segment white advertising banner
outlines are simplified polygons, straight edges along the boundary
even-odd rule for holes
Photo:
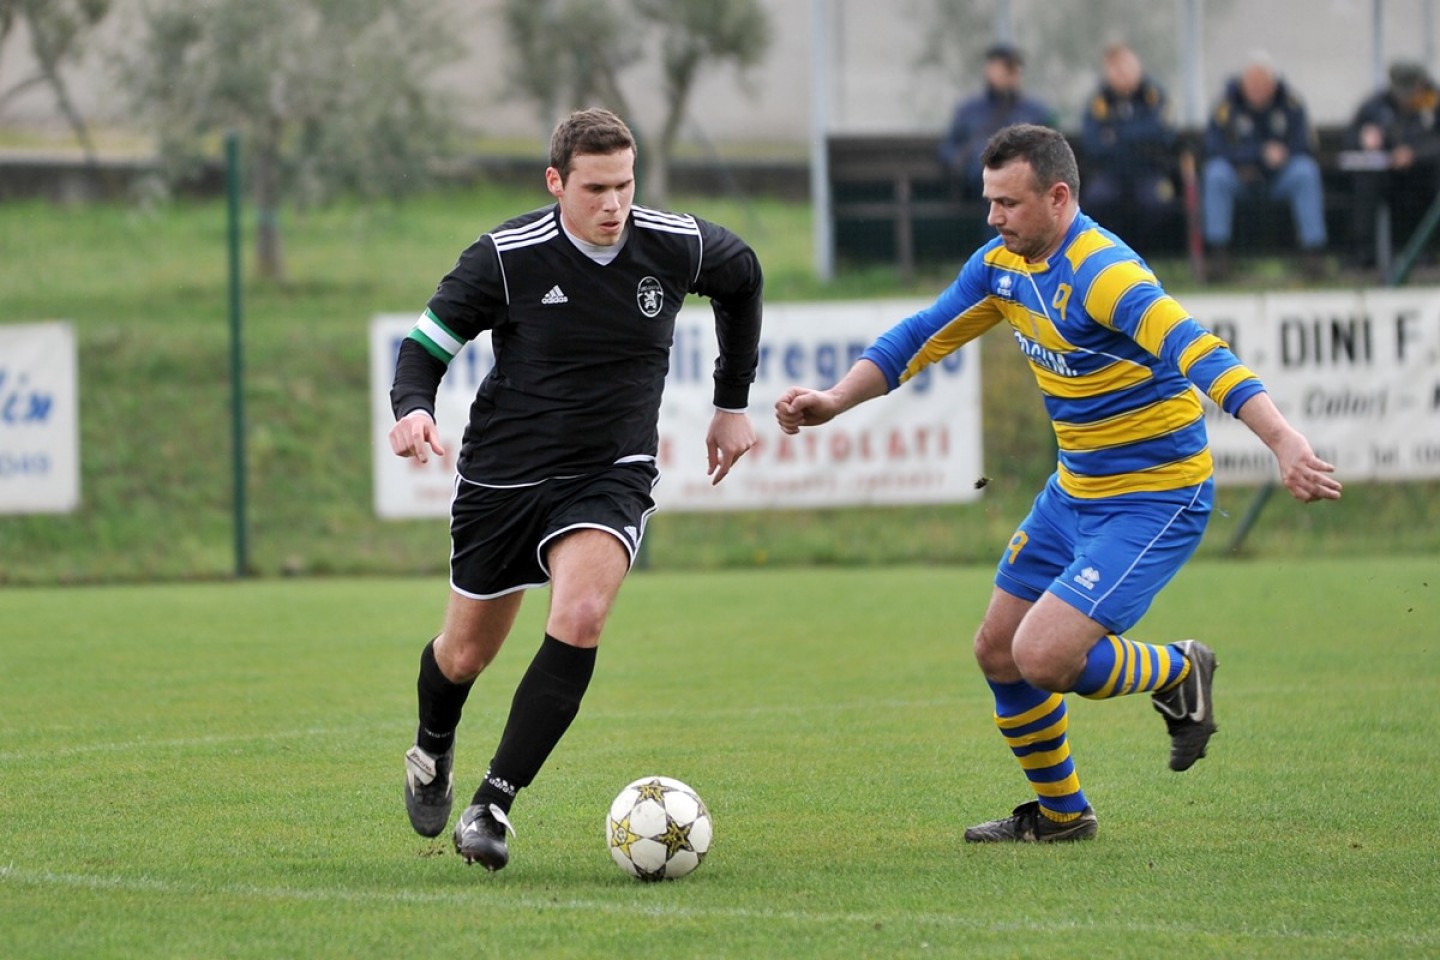
[[[1400,481],[1440,476],[1440,290],[1421,288],[1183,297],[1183,305],[1203,324],[1229,343],[1244,363],[1262,378],[1281,412],[1308,437],[1320,456],[1335,464],[1341,481]],[[1279,479],[1272,455],[1243,424],[1207,403],[1207,421],[1218,483],[1253,483]]]
[[[78,389],[76,343],[72,327],[63,321],[31,324],[0,325],[0,514],[73,512],[79,502],[79,460]]]
[[[714,320],[708,301],[692,298],[678,315],[669,376],[659,422],[661,479],[655,497],[663,510],[684,511],[958,502],[977,500],[982,475],[979,350],[975,343],[925,371],[889,397],[858,407],[833,424],[788,438],[774,422],[773,402],[790,384],[825,387],[837,380],[880,332],[929,301],[875,301],[767,305],[759,364],[749,411],[759,441],[720,485],[710,484],[704,438],[713,413]],[[454,359],[437,396],[437,415],[448,458],[422,466],[391,455],[386,434],[393,422],[388,396],[397,348],[415,321],[412,315],[381,315],[371,324],[371,369],[376,511],[381,517],[398,518],[446,515],[452,490],[454,463],[472,397],[494,361],[487,336],[469,345]]]

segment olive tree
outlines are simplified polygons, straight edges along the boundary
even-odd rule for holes
[[[124,66],[125,83],[138,113],[155,133],[163,165],[172,178],[182,178],[213,158],[221,135],[230,130],[240,134],[250,188],[257,211],[256,254],[258,274],[269,279],[285,275],[278,215],[283,201],[316,202],[345,191],[370,196],[396,196],[423,187],[432,161],[444,153],[449,131],[430,79],[430,71],[457,50],[446,28],[444,0],[154,0],[144,9],[142,40]]]
[[[652,126],[639,121],[622,84],[622,75],[649,59],[660,72],[665,110],[641,156],[644,172],[642,187],[646,202],[663,206],[668,193],[670,161],[688,111],[695,84],[705,71],[728,64],[741,72],[763,60],[771,40],[770,20],[759,0],[505,0],[505,23],[513,54],[510,76],[513,93],[536,104],[545,124],[553,123],[555,114],[586,105],[604,105],[628,119],[639,138]]]
[[[670,163],[697,79],[707,69],[728,64],[741,71],[760,63],[768,49],[771,37],[769,20],[758,0],[632,0],[632,5],[642,21],[650,23],[657,31],[656,48],[662,71],[667,112],[652,145],[654,162],[648,169],[647,201],[660,205],[666,204]]]
[[[0,110],[17,97],[34,87],[47,86],[88,159],[94,159],[95,151],[88,127],[71,94],[64,76],[65,65],[81,57],[88,36],[110,13],[111,0],[0,0],[0,54],[5,53],[12,40],[23,32],[28,38],[29,51],[34,61],[34,71],[0,90]]]

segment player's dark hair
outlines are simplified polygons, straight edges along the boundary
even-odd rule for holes
[[[576,155],[608,155],[627,149],[635,150],[635,141],[632,133],[624,121],[610,111],[600,108],[591,108],[573,112],[555,127],[550,142],[550,166],[559,171],[563,183],[571,170]]]
[[[1016,160],[1022,160],[1030,163],[1038,191],[1044,191],[1056,182],[1065,182],[1073,195],[1078,196],[1080,180],[1076,158],[1067,140],[1060,132],[1048,127],[1030,124],[1017,124],[1003,128],[995,133],[987,143],[980,160],[985,168],[997,170]]]

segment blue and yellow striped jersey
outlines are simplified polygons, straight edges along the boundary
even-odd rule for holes
[[[1007,321],[1036,378],[1055,431],[1059,455],[1057,479],[1062,491],[1081,498],[1175,491],[1204,482],[1213,472],[1198,388],[1230,415],[1264,387],[1220,339],[1202,327],[1165,291],[1144,261],[1125,242],[1079,211],[1059,250],[1044,263],[1030,263],[1006,250],[998,236],[976,252],[935,302],[881,335],[863,354],[883,371],[891,390],[1000,322]]]

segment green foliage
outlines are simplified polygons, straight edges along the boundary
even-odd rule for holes
[[[512,55],[505,71],[510,93],[536,105],[540,131],[548,132],[560,114],[588,106],[604,106],[625,117],[632,113],[620,84],[620,74],[641,57],[641,34],[614,3],[591,0],[505,0],[502,13]]]
[[[1221,727],[1208,758],[1184,775],[1169,772],[1164,727],[1143,696],[1099,703],[1071,697],[1071,741],[1082,782],[1101,819],[1096,841],[1055,848],[965,846],[963,826],[1005,813],[1029,791],[991,722],[991,698],[971,659],[968,641],[989,594],[989,570],[925,567],[634,575],[613,612],[589,697],[569,735],[516,806],[512,866],[494,876],[460,864],[446,841],[416,838],[402,813],[400,757],[414,733],[414,680],[419,647],[440,622],[444,578],[7,590],[0,692],[0,937],[7,960],[58,957],[396,958],[426,943],[459,957],[1054,957],[1319,958],[1432,956],[1440,952],[1431,832],[1440,814],[1440,767],[1430,761],[1437,671],[1432,627],[1440,613],[1432,561],[1367,561],[1362,577],[1350,560],[1190,565],[1135,632],[1137,639],[1208,638],[1220,657],[1215,690]],[[657,773],[681,777],[701,791],[716,820],[714,850],[694,876],[648,886],[622,877],[606,853],[601,822],[611,797],[631,778]],[[473,789],[503,725],[511,691],[542,636],[545,598],[530,597],[508,646],[473,690],[458,739],[457,796]]]
[[[666,116],[654,144],[658,159],[645,186],[645,201],[662,207],[668,204],[668,165],[686,115],[696,81],[705,69],[729,63],[741,71],[760,62],[768,50],[771,37],[768,16],[758,0],[630,0],[639,20],[655,26],[667,106]]]
[[[625,118],[643,139],[645,123],[637,116],[621,82],[621,74],[650,55],[659,64],[666,109],[649,149],[639,153],[647,175],[641,178],[646,203],[667,205],[669,163],[687,110],[694,83],[705,69],[729,63],[741,71],[760,62],[770,47],[770,24],[764,8],[757,0],[505,0],[504,19],[512,51],[509,73],[512,93],[537,105],[542,129],[548,132],[558,113],[585,106],[606,106]]]
[[[446,155],[452,132],[430,76],[458,48],[446,20],[447,4],[422,0],[161,0],[145,8],[143,36],[121,71],[138,120],[156,132],[161,159],[172,179],[185,179],[213,159],[217,137],[232,130],[240,134],[255,203],[264,215],[257,235],[257,258],[263,276],[284,274],[275,220],[282,201],[314,202],[345,193],[390,199],[430,186],[433,163]]]

